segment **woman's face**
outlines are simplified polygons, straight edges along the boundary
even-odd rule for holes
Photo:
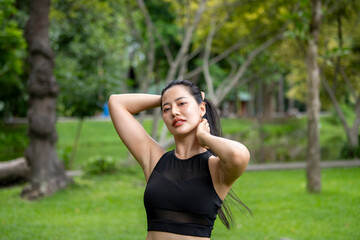
[[[162,113],[163,119],[165,124],[169,130],[174,136],[188,134],[195,130],[196,131],[197,127],[201,120],[201,118],[205,113],[205,103],[198,104],[195,99],[189,91],[186,86],[180,85],[175,85],[167,90],[163,95],[162,100]]]

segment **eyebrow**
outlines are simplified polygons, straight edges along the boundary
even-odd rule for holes
[[[186,100],[186,97],[178,97],[180,98],[176,98],[175,101],[176,102],[177,101],[185,98]],[[163,108],[165,105],[169,105],[171,103],[167,102],[163,104]]]

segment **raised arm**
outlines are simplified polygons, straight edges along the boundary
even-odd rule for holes
[[[230,140],[225,138],[214,136],[209,133],[208,124],[206,118],[198,125],[197,137],[200,144],[209,148],[213,151],[220,161],[218,165],[220,173],[221,182],[227,186],[231,186],[234,182],[245,170],[247,166],[250,159],[250,154],[247,148],[242,144],[236,141]]]
[[[133,115],[148,109],[158,107],[160,106],[160,95],[138,94],[118,94],[116,95],[111,95],[109,99],[109,109],[112,121],[119,136],[133,156],[139,163],[143,169],[146,179],[149,177],[155,162],[159,159],[164,152],[160,145],[149,136],[141,124],[135,119]]]

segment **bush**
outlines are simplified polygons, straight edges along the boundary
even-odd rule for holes
[[[71,165],[70,167],[70,160],[72,152],[73,147],[69,145],[63,148],[58,149],[58,154],[60,159],[63,163],[66,169],[70,169]]]
[[[356,146],[358,147],[352,147],[347,141],[343,146],[340,153],[340,158],[345,159],[351,159],[360,158],[360,145]],[[360,135],[359,137],[359,142],[360,140]]]
[[[28,138],[26,134],[26,130],[27,126],[22,124],[14,125],[12,125],[0,124],[0,161],[6,161],[24,156],[25,150],[27,146],[29,141]]]
[[[85,164],[84,167],[85,172],[89,174],[95,174],[93,175],[99,174],[112,173],[116,171],[117,169],[115,160],[111,157],[110,156],[104,157],[98,155],[90,158],[89,159]]]

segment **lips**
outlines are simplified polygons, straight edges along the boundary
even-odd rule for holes
[[[172,123],[173,128],[174,127],[178,127],[182,125],[187,120],[180,118],[175,118]]]

